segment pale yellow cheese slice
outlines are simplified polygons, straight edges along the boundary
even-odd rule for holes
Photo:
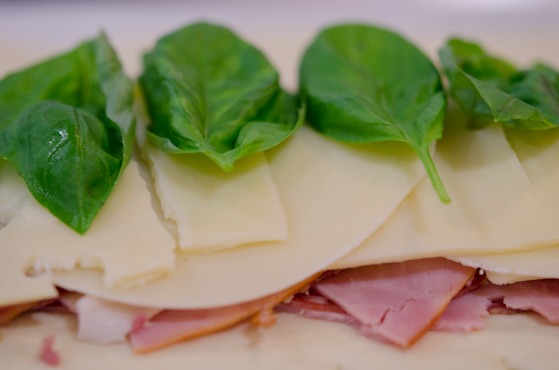
[[[547,197],[545,201],[549,207],[559,207],[558,197],[556,195],[559,176],[559,132],[555,130],[539,131],[533,131],[506,129],[506,135],[516,153],[530,180],[542,194],[542,198]],[[489,280],[497,284],[507,284],[519,281],[547,278],[559,278],[559,246],[531,250],[491,254],[464,255],[450,258],[465,265],[483,268]],[[529,232],[530,225],[518,225],[519,232]],[[544,218],[549,216],[542,212],[539,218],[535,218],[535,222],[547,222]],[[544,206],[541,211],[545,211]]]
[[[113,301],[149,307],[182,308],[214,307],[242,302],[273,293],[299,282],[322,270],[357,246],[385,221],[414,186],[424,171],[414,153],[404,143],[379,143],[372,145],[344,145],[328,139],[303,126],[291,139],[270,153],[270,165],[283,202],[288,222],[289,236],[285,241],[249,244],[242,247],[209,254],[191,254],[178,259],[176,269],[172,274],[139,289],[120,290],[107,288],[101,281],[101,275],[93,271],[77,270],[67,273],[55,273],[54,280],[63,287],[87,293]]]
[[[144,181],[140,176],[137,163],[131,162],[117,184],[111,196],[84,237],[80,235],[61,222],[35,201],[15,171],[5,161],[0,161],[0,200],[1,220],[5,226],[0,231],[0,282],[0,306],[52,297],[56,295],[49,271],[58,269],[70,270],[80,266],[84,268],[95,268],[100,274],[102,284],[108,287],[127,286],[146,282],[171,271],[174,265],[174,241],[160,223],[151,206],[151,196]]]
[[[527,171],[505,136],[501,126],[495,125],[479,130],[467,130],[459,117],[452,117],[445,128],[445,136],[438,146],[435,160],[452,199],[451,205],[443,205],[433,194],[428,183],[425,179],[398,209],[388,222],[359,248],[332,266],[338,268],[367,264],[406,260],[434,256],[448,256],[477,253],[492,253],[524,250],[551,246],[559,243],[559,199],[556,195],[559,184],[559,175],[544,176],[545,170]],[[556,173],[554,165],[547,168]]]
[[[478,267],[484,269],[489,279],[496,284],[504,284],[519,281],[546,278],[559,278],[559,247],[551,247],[526,251],[512,252],[496,254],[480,255],[469,255],[453,257],[449,258],[467,266]]]
[[[154,146],[146,137],[146,130],[149,120],[142,99],[137,99],[136,112],[138,123],[136,134],[142,155],[148,165],[153,181],[155,194],[159,200],[162,212],[182,251],[204,253],[228,249],[249,243],[285,240],[288,236],[287,222],[281,199],[266,158],[263,153],[256,153],[235,162],[234,171],[225,172],[203,154],[185,154],[181,155],[165,153]]]
[[[279,194],[264,154],[258,153],[237,161],[233,172],[226,172],[202,154],[188,154],[178,155],[165,153],[146,143],[146,155],[164,216],[173,221],[176,226],[179,246],[185,251],[208,252],[235,247],[244,244],[269,240],[284,240],[288,237],[287,223]]]
[[[337,370],[395,369],[424,370],[438,369],[475,370],[525,369],[530,370],[555,370],[559,361],[559,331],[556,326],[547,324],[537,316],[525,314],[489,316],[485,330],[468,334],[429,332],[410,349],[402,350],[359,335],[354,328],[346,325],[301,318],[287,314],[279,314],[276,325],[268,329],[259,329],[243,324],[232,329],[194,340],[188,341],[151,353],[139,355],[133,354],[128,344],[99,345],[76,340],[74,317],[63,315],[35,314],[23,317],[0,329],[0,358],[5,369],[50,369],[54,368],[41,363],[39,356],[42,339],[53,334],[55,338],[54,349],[60,354],[61,362],[57,370],[76,369],[87,370],[132,368],[136,370],[160,369],[173,370],[221,369],[234,370],[283,370],[287,368],[295,370]]]

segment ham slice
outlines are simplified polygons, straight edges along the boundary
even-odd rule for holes
[[[16,317],[20,314],[33,308],[36,304],[36,302],[32,302],[30,303],[26,303],[15,305],[0,307],[0,325],[7,323]]]
[[[553,324],[559,324],[559,279],[543,279],[513,283],[506,285],[495,285],[488,282],[479,288],[462,295],[453,300],[446,310],[433,327],[434,330],[458,332],[458,331],[467,332],[484,329],[484,318],[490,314],[510,314],[521,311],[532,311],[537,312]]]
[[[276,305],[301,290],[317,277],[313,276],[308,279],[283,291],[255,300],[234,305],[209,309],[177,310],[165,310],[156,315],[142,326],[130,333],[130,339],[133,350],[139,353],[147,352],[164,347],[183,340],[195,338],[228,328],[246,319],[253,317],[253,323],[265,326],[271,325],[274,321],[272,311]]]
[[[559,279],[544,279],[538,280],[524,281],[506,285],[497,285],[489,284],[482,287],[473,293],[485,297],[493,302],[501,300],[508,310],[520,310],[525,311],[530,310],[538,313],[544,317],[552,324],[559,324]]]
[[[40,359],[46,364],[50,366],[56,366],[60,364],[61,358],[58,352],[54,350],[53,346],[54,346],[55,336],[48,336],[43,339],[41,346]]]
[[[131,306],[112,302],[89,296],[83,296],[75,300],[73,307],[78,317],[78,330],[77,337],[81,340],[98,343],[111,343],[122,342],[126,340],[128,334],[134,329],[134,325],[138,326],[138,317],[143,317],[148,318],[153,316],[161,310],[156,309]]]
[[[491,300],[474,292],[470,292],[459,296],[452,300],[444,312],[434,324],[432,330],[448,332],[462,332],[467,333],[478,330],[482,330],[485,326],[485,319],[489,314],[488,310],[492,304]]]
[[[473,276],[476,270],[442,258],[433,258],[396,263],[368,266],[344,270],[332,277],[322,280],[315,285],[315,289],[321,294],[337,304],[363,325],[362,332],[370,336],[377,337],[402,347],[409,347],[428,330],[443,312],[451,300]]]
[[[354,325],[359,324],[357,320],[347,313],[339,306],[326,298],[314,292],[296,294],[289,302],[280,304],[275,309],[279,312],[283,312],[295,314],[303,317],[325,321],[342,323]]]

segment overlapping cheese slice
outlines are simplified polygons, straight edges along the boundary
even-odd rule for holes
[[[531,250],[492,254],[465,255],[452,258],[458,262],[471,266],[480,267],[486,270],[488,278],[496,284],[504,284],[525,280],[545,278],[559,278],[559,242],[556,246]],[[558,130],[536,131],[531,132],[523,130],[507,129],[506,134],[508,139],[516,153],[531,182],[546,190],[542,195],[548,197],[547,201],[553,205],[557,205],[557,191],[559,183],[559,134]],[[518,226],[522,229],[530,226]],[[544,213],[541,217],[545,217]]]
[[[278,314],[278,323],[271,328],[262,330],[243,324],[226,331],[192,341],[186,341],[146,355],[133,354],[127,343],[100,345],[77,340],[74,331],[74,319],[69,315],[51,315],[38,313],[20,318],[1,329],[3,337],[0,347],[0,358],[5,369],[47,369],[51,367],[41,363],[39,357],[41,342],[48,336],[55,335],[54,350],[60,354],[61,362],[57,369],[76,369],[87,370],[132,368],[136,370],[150,370],[156,368],[171,370],[224,369],[233,370],[284,370],[287,366],[292,370],[377,369],[432,369],[481,370],[510,369],[555,370],[559,359],[559,332],[556,326],[546,323],[534,315],[493,315],[488,318],[486,330],[462,335],[455,333],[429,332],[417,343],[405,351],[356,334],[354,328],[346,325],[306,319],[287,314]]]
[[[0,282],[0,306],[55,297],[57,293],[51,282],[50,269],[70,270],[80,266],[84,268],[95,268],[102,280],[102,284],[108,287],[122,287],[146,282],[173,270],[175,243],[159,221],[151,205],[151,196],[135,162],[131,162],[116,186],[111,196],[84,237],[80,235],[61,222],[35,201],[15,171],[4,161],[0,161],[0,220],[3,226],[0,230]]]
[[[249,243],[271,240],[285,240],[288,235],[287,224],[280,197],[264,154],[259,153],[237,161],[233,172],[226,172],[201,154],[187,154],[179,155],[165,153],[146,143],[146,155],[154,182],[156,191],[165,217],[175,222],[179,247],[186,251],[208,252],[230,248]]]
[[[302,127],[293,137],[269,154],[269,163],[283,203],[288,224],[289,235],[286,241],[254,243],[237,248],[208,254],[190,254],[179,257],[175,272],[142,288],[125,290],[109,289],[102,283],[100,274],[94,271],[78,270],[53,274],[55,282],[63,287],[119,302],[149,307],[182,308],[198,308],[222,306],[249,300],[273,293],[299,282],[322,270],[357,246],[384,222],[412,189],[424,172],[420,162],[404,143],[378,143],[374,145],[344,145],[328,139],[306,127]]]
[[[478,255],[470,255],[454,257],[449,258],[465,265],[484,269],[489,279],[496,284],[506,284],[520,281],[547,278],[555,278],[559,279],[559,247],[551,247],[525,251]]]
[[[512,148],[501,126],[495,125],[479,130],[467,130],[461,118],[454,116],[446,125],[444,138],[437,147],[436,161],[442,177],[452,198],[452,205],[443,205],[433,195],[428,182],[424,180],[402,204],[388,222],[360,247],[332,266],[338,268],[352,266],[405,260],[435,256],[452,256],[520,251],[559,245],[559,198],[556,194],[559,187],[559,167],[552,157],[559,158],[559,150],[552,145],[531,145],[515,136]],[[548,139],[557,146],[559,141]],[[537,158],[530,150],[539,152]]]
[[[142,98],[138,98],[135,108],[138,126],[136,132],[141,154],[147,163],[154,183],[154,190],[160,202],[161,209],[166,220],[170,222],[179,247],[184,251],[205,253],[232,248],[240,245],[262,241],[270,241],[285,240],[288,236],[287,222],[281,200],[267,161],[263,153],[258,153],[241,159],[235,162],[234,170],[230,172],[224,171],[203,154],[173,154],[165,153],[147,140],[146,131],[149,121]]]

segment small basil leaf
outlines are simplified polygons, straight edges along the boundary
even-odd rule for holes
[[[439,198],[447,204],[450,200],[431,158],[429,148],[432,143],[441,137],[446,106],[446,101],[438,71],[427,57],[416,47],[399,35],[388,30],[365,25],[349,25],[336,26],[323,30],[305,51],[300,68],[300,93],[307,103],[307,119],[313,127],[338,140],[349,142],[405,141],[416,151],[423,163]]]
[[[76,108],[69,105],[48,101],[35,104],[22,115],[0,135],[0,144],[3,150],[1,154],[6,157],[26,182],[30,191],[41,204],[45,204],[50,211],[72,226],[77,232],[84,233],[96,215],[89,210],[101,208],[119,174],[121,159],[112,156],[108,153],[110,139],[102,122],[86,110]]]
[[[543,65],[536,65],[531,69],[523,71],[518,70],[509,63],[488,54],[478,44],[458,39],[450,39],[439,53],[441,62],[449,81],[451,94],[458,104],[471,118],[473,126],[484,126],[494,121],[513,127],[520,127],[528,129],[542,129],[559,126],[559,74],[550,67]]]
[[[0,83],[0,157],[6,158],[19,173],[36,199],[62,221],[82,234],[87,230],[102,205],[108,197],[114,185],[130,158],[133,139],[134,121],[132,113],[132,85],[122,70],[120,62],[105,35],[101,34],[97,38],[82,44],[71,51],[5,77]]]
[[[296,102],[280,88],[278,74],[262,53],[225,28],[207,23],[198,23],[181,29],[160,39],[154,50],[144,56],[144,71],[140,79],[152,123],[148,129],[148,136],[160,149],[174,153],[204,153],[225,170],[231,170],[236,160],[248,154],[268,149],[278,144],[294,132],[298,124]]]

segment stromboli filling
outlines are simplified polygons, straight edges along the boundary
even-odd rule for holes
[[[296,314],[307,318],[349,324],[361,334],[400,347],[408,347],[430,330],[457,332],[468,332],[484,329],[483,319],[490,313],[510,313],[535,311],[552,324],[559,324],[559,279],[533,280],[500,286],[490,283],[479,271],[442,258],[434,258],[327,272],[312,282],[307,281],[277,294],[257,300],[220,308],[192,310],[149,310],[110,302],[85,295],[63,292],[59,301],[38,305],[30,310],[50,310],[60,303],[78,316],[78,338],[99,343],[119,342],[129,338],[134,352],[148,352],[184,340],[191,339],[226,329],[250,318],[258,325],[263,323],[259,316],[271,310]],[[26,311],[29,305],[4,308],[3,313],[19,308]]]

